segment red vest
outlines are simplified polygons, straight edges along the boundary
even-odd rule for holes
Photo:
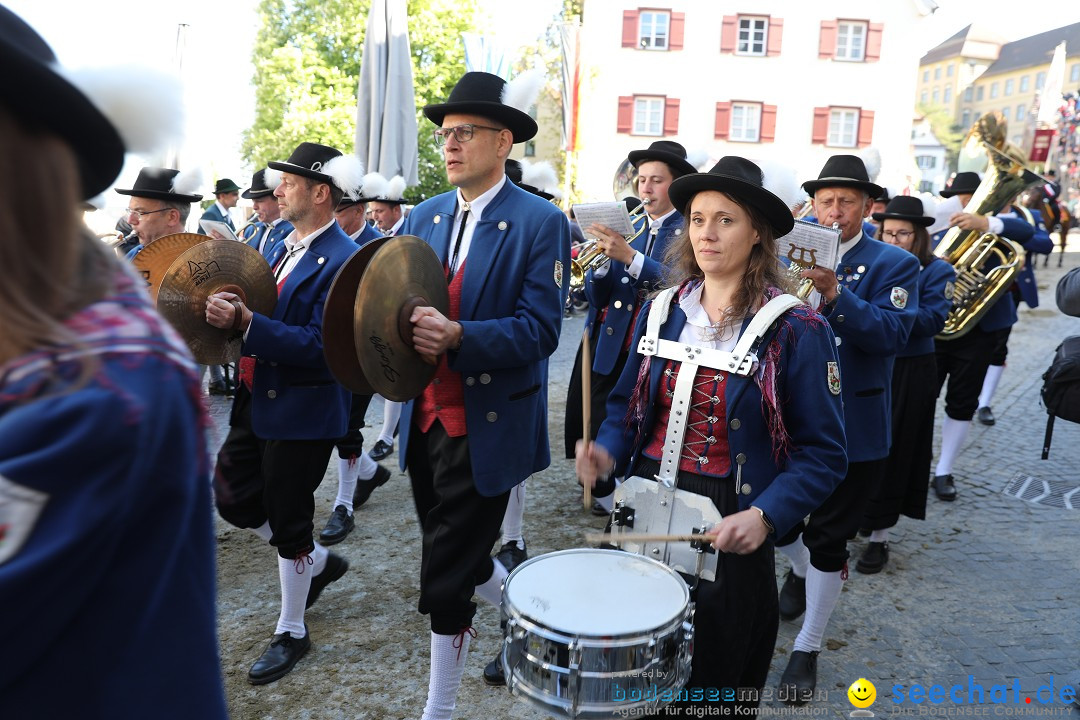
[[[414,408],[414,423],[422,432],[427,433],[436,420],[439,420],[450,437],[461,437],[466,435],[466,423],[462,375],[448,368],[447,353],[440,356],[435,377],[416,401]],[[457,322],[460,317],[461,293],[466,263],[462,262],[449,286],[449,308],[448,319]]]
[[[711,476],[727,476],[731,470],[727,430],[725,388],[728,373],[700,366],[693,383],[687,427],[685,432],[679,466],[680,470]],[[656,419],[643,453],[650,458],[661,460],[678,370],[682,363],[667,360],[655,401]]]

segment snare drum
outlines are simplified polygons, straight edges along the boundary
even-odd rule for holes
[[[608,718],[650,712],[674,700],[689,677],[693,642],[692,606],[687,585],[675,570],[649,558],[615,550],[577,549],[546,554],[524,562],[511,573],[504,584],[502,610],[507,622],[502,653],[503,668],[510,692],[530,700],[552,713],[572,718]]]

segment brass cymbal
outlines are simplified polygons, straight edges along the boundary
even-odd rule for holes
[[[362,277],[356,297],[354,313],[356,352],[365,376],[377,393],[392,401],[407,401],[419,396],[434,377],[436,366],[428,362],[413,348],[410,316],[414,308],[421,306],[433,307],[446,316],[449,312],[449,292],[442,265],[433,249],[418,237],[405,235],[392,238],[374,255]]]
[[[177,233],[164,236],[144,247],[132,260],[133,265],[147,283],[147,290],[152,300],[156,302],[162,278],[176,258],[182,253],[194,246],[211,239],[205,235],[190,233]]]
[[[372,257],[390,238],[380,238],[369,242],[352,255],[339,270],[328,292],[323,311],[322,328],[324,354],[329,368],[339,383],[355,394],[371,395],[375,392],[361,368],[356,349],[353,314],[361,279]]]
[[[209,239],[182,252],[167,270],[161,282],[157,302],[158,311],[171,323],[188,345],[197,362],[207,365],[217,365],[238,360],[243,336],[237,331],[213,327],[206,322],[206,298],[215,293],[225,291],[237,294],[253,312],[269,316],[276,306],[278,295],[274,276],[267,262],[258,251],[248,245],[230,240]]]

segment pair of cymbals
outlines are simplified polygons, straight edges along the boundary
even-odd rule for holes
[[[244,243],[228,240],[209,239],[199,235],[202,241],[180,252],[170,264],[159,280],[156,294],[158,311],[171,323],[188,345],[197,362],[207,365],[218,365],[235,361],[240,357],[242,334],[235,330],[217,328],[206,322],[206,301],[209,296],[219,292],[234,292],[252,312],[269,315],[274,311],[278,297],[276,282],[268,263],[258,251]],[[160,242],[163,238],[143,249],[136,259]],[[147,278],[152,284],[156,267],[151,265],[151,275]]]
[[[337,381],[356,394],[377,393],[391,401],[408,401],[420,395],[433,378],[437,368],[432,359],[420,355],[413,347],[411,315],[416,307],[431,306],[446,316],[449,312],[449,291],[441,263],[432,248],[420,238],[406,235],[372,241],[355,253],[338,272],[324,305],[323,326],[324,355]]]
[[[156,302],[162,279],[174,261],[184,252],[197,245],[209,240],[209,236],[193,233],[177,233],[164,236],[146,245],[131,259],[134,267],[147,284],[146,288],[152,300]]]

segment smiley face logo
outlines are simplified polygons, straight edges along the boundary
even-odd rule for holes
[[[867,708],[873,704],[876,698],[876,688],[872,683],[864,678],[858,678],[849,688],[847,693],[849,700],[854,707],[862,709]]]

